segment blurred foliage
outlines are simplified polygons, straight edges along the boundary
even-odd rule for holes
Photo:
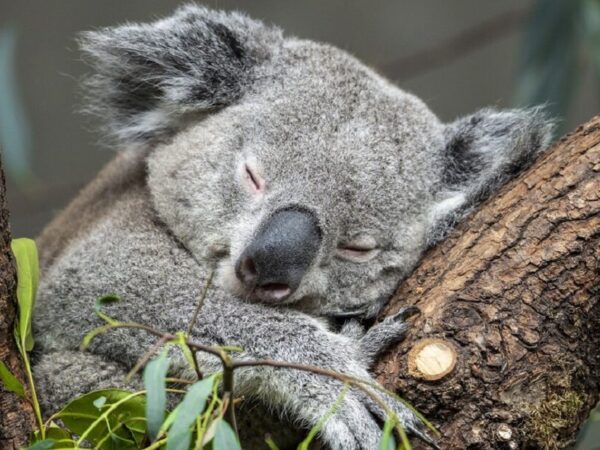
[[[19,90],[16,73],[16,60],[15,55],[17,39],[17,34],[14,27],[0,27],[0,145],[6,166],[6,170],[14,180],[22,186],[26,186],[32,181],[31,158],[31,134],[24,107],[18,94]]]
[[[597,84],[600,88],[600,0],[537,0],[533,8],[527,25],[524,31],[517,82],[515,103],[519,106],[529,106],[545,104],[550,115],[560,120],[558,130],[560,134],[566,131],[564,125],[573,98],[584,74],[589,68],[593,71]],[[577,450],[600,450],[600,412],[595,411],[582,429],[578,441]]]
[[[600,0],[537,0],[524,33],[521,51],[515,102],[520,106],[531,106],[546,103],[549,114],[558,119],[563,119],[567,116],[570,105],[585,70],[591,65],[599,82],[600,80]],[[564,127],[558,131],[565,131]]]

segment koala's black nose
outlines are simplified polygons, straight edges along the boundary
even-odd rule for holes
[[[283,209],[273,214],[261,227],[257,235],[244,251],[238,260],[235,267],[237,278],[261,300],[268,301],[282,301],[298,288],[302,279],[317,253],[321,242],[321,233],[314,216],[311,212],[299,209]]]

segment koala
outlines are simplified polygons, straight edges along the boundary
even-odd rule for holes
[[[33,362],[44,410],[49,414],[78,394],[102,387],[124,385],[124,375],[156,340],[140,331],[120,329],[98,337],[87,352],[78,351],[83,335],[101,323],[94,313],[95,300],[110,292],[122,299],[106,308],[118,320],[144,323],[169,333],[187,329],[205,284],[212,278],[200,315],[189,335],[192,340],[210,345],[235,345],[244,349],[236,358],[274,360],[314,365],[373,381],[368,369],[385,346],[401,339],[407,328],[406,310],[364,332],[361,324],[376,316],[404,276],[408,275],[427,248],[444,237],[455,223],[536,157],[551,142],[552,125],[541,109],[499,111],[488,108],[445,124],[419,99],[397,87],[341,49],[284,35],[280,30],[239,13],[215,11],[191,4],[177,9],[172,16],[147,24],[131,24],[84,33],[80,40],[83,55],[94,71],[87,79],[88,110],[95,114],[107,140],[119,153],[38,238],[42,273],[34,321],[37,344]],[[254,420],[264,421],[264,429],[279,435],[281,448],[294,447],[298,437],[295,431],[314,426],[339,395],[341,383],[326,377],[289,369],[250,367],[235,371],[235,391],[248,399],[240,414],[244,448],[263,448]],[[320,441],[333,450],[377,449],[384,412],[367,395],[354,388],[320,432]],[[426,439],[423,428],[412,412],[395,399],[387,399],[408,430]],[[221,369],[215,358],[198,353],[198,364],[205,373]],[[190,372],[182,356],[174,355],[172,369],[178,375]]]

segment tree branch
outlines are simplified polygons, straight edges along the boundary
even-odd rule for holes
[[[387,387],[398,391],[440,429],[442,436],[439,442],[442,449],[565,448],[573,445],[579,428],[598,401],[600,386],[600,245],[600,115],[560,141],[531,168],[511,182],[456,229],[448,239],[429,252],[416,270],[400,287],[383,315],[390,315],[406,304],[416,305],[423,311],[415,320],[405,341],[382,358],[376,368],[379,381]]]

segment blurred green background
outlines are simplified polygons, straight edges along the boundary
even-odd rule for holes
[[[331,43],[348,51],[426,101],[441,118],[447,121],[485,106],[510,107],[543,103],[559,121],[561,133],[572,129],[598,112],[600,103],[600,0],[380,0],[376,1],[322,0],[211,0],[202,2],[212,7],[243,10],[255,17],[280,26],[289,34]],[[113,151],[102,146],[102,138],[89,130],[94,127],[77,113],[78,100],[77,81],[86,70],[78,55],[74,39],[77,32],[122,22],[150,20],[169,13],[181,1],[169,0],[0,0],[0,144],[8,181],[13,236],[36,236],[42,228],[113,155]],[[590,423],[582,433],[578,449],[600,449],[600,423]]]

